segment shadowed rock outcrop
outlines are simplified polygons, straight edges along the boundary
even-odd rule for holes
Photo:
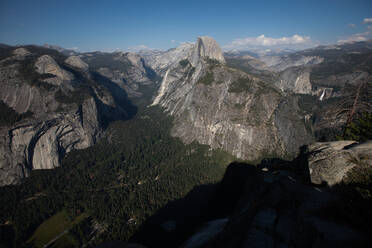
[[[208,228],[203,228],[188,240],[182,247],[194,248],[201,247],[313,247],[364,247],[369,243],[368,233],[358,229],[351,225],[347,216],[338,216],[338,219],[332,219],[327,215],[327,211],[332,211],[331,208],[339,206],[339,196],[327,188],[318,188],[306,183],[297,177],[294,167],[285,169],[278,167],[274,170],[262,171],[251,165],[238,163],[231,163],[228,168],[216,196],[218,200],[213,203],[216,208],[221,210],[216,216],[228,215],[228,221],[222,223],[217,235],[212,229],[207,236]],[[197,240],[196,237],[210,237]],[[296,159],[291,166],[296,166]],[[210,226],[214,222],[209,222]]]

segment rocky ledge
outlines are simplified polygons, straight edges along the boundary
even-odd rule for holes
[[[345,247],[366,247],[370,245],[371,239],[370,232],[366,228],[365,220],[360,217],[359,208],[368,209],[365,199],[355,197],[354,192],[352,204],[348,194],[350,187],[343,182],[349,174],[344,170],[352,155],[354,169],[365,165],[372,169],[371,156],[371,142],[360,144],[350,141],[318,143],[303,148],[300,156],[291,162],[278,159],[265,160],[258,167],[242,163],[234,163],[230,164],[220,185],[215,197],[208,210],[208,214],[214,217],[189,239],[184,243],[183,248],[212,247]],[[318,179],[327,180],[330,184],[317,185]],[[334,178],[330,178],[331,174],[335,174]],[[356,163],[358,156],[360,162]]]

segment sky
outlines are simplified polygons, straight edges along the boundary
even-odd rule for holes
[[[292,48],[299,49],[324,44],[329,44],[370,39],[372,35],[372,0],[330,0],[290,1],[280,0],[262,1],[248,1],[220,0],[208,1],[198,0],[176,1],[145,1],[139,0],[123,1],[105,0],[100,1],[92,0],[0,0],[0,43],[13,45],[28,44],[50,44],[83,51],[99,50],[103,51],[122,50],[136,50],[146,48],[165,50],[179,45],[184,42],[194,42],[198,36],[213,36],[224,50],[245,50],[253,48]]]

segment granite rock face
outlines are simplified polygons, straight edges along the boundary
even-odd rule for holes
[[[115,99],[108,89],[93,83],[78,71],[73,71],[79,78],[74,77],[71,67],[68,72],[62,61],[71,61],[71,59],[56,61],[51,51],[48,55],[49,50],[41,50],[48,54],[42,54],[38,48],[25,52],[26,48],[18,48],[12,53],[16,55],[0,61],[0,100],[20,115],[28,113],[25,117],[14,123],[3,124],[0,128],[0,185],[5,185],[17,183],[23,178],[28,176],[31,170],[40,169],[52,169],[61,165],[61,160],[64,155],[74,149],[86,148],[94,144],[101,134],[103,130],[102,120],[113,118],[127,118],[127,113]],[[32,69],[25,75],[24,66]],[[83,87],[86,91],[80,91]],[[75,62],[80,61],[75,58]],[[74,67],[79,67],[76,63]]]
[[[198,39],[194,48],[191,60],[191,64],[195,65],[196,64],[197,64],[200,59],[200,57],[204,58],[208,58],[214,60],[215,60],[223,64],[225,63],[225,60],[221,49],[217,43],[213,38],[206,36],[201,36],[203,37],[198,37]]]
[[[65,63],[71,65],[71,66],[84,71],[87,71],[89,67],[87,63],[86,63],[78,56],[69,56],[65,61]]]
[[[347,175],[350,170],[363,163],[371,167],[372,167],[372,142],[370,141],[362,144],[358,144],[354,141],[337,141],[333,142],[320,142],[312,144],[308,146],[310,178],[312,183],[317,184],[325,183],[332,186],[341,182]]]
[[[305,94],[312,94],[312,86],[310,80],[310,70],[309,68],[293,67],[282,71],[280,74],[280,79],[276,81],[276,85],[283,91],[292,91],[296,93]]]
[[[101,130],[96,104],[93,99],[87,99],[83,104],[81,109],[75,109],[76,113],[72,112],[50,116],[43,121],[30,120],[22,124],[1,131],[3,139],[0,143],[0,151],[4,154],[4,158],[0,163],[2,171],[0,181],[2,185],[17,183],[22,178],[28,176],[30,170],[41,169],[52,169],[60,166],[62,157],[67,153],[74,149],[79,149],[86,148],[94,144]]]
[[[13,51],[13,53],[14,55],[22,57],[32,54],[26,49],[21,47],[16,49]]]
[[[73,80],[73,75],[60,67],[53,58],[49,55],[44,55],[40,57],[39,57],[36,62],[35,64],[36,70],[39,74],[50,74],[54,75],[62,80],[69,81]]]
[[[200,37],[192,49],[189,56],[169,66],[164,76],[158,92],[152,105],[161,105],[174,119],[174,126],[172,130],[172,135],[179,137],[186,143],[196,142],[209,145],[215,149],[223,149],[239,158],[250,160],[257,160],[265,156],[294,156],[297,152],[299,146],[311,142],[312,137],[305,127],[306,123],[295,101],[288,101],[277,88],[241,71],[227,67],[224,63],[220,49],[216,49],[217,43],[210,38]]]

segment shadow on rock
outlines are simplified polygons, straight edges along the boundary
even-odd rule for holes
[[[208,217],[207,213],[210,208],[209,202],[216,192],[216,185],[211,184],[209,185],[203,185],[193,188],[184,198],[173,201],[169,203],[164,207],[156,212],[153,216],[149,217],[147,221],[140,227],[140,231],[138,232],[132,237],[131,242],[140,243],[148,247],[177,247],[189,237],[201,223],[207,219]]]
[[[286,163],[287,169],[283,170],[278,169],[278,165],[273,165],[277,170],[261,170],[253,166],[242,163],[234,163],[230,165],[221,184],[225,187],[226,195],[233,192],[233,188],[229,189],[231,182],[240,178],[245,178],[245,182],[239,191],[240,195],[237,203],[233,204],[231,213],[225,227],[216,237],[202,244],[187,245],[183,247],[307,247],[366,247],[370,242],[368,232],[356,223],[350,222],[349,216],[354,216],[349,214],[341,214],[340,208],[344,207],[345,200],[344,195],[337,194],[334,187],[323,187],[312,185],[294,166],[305,157],[294,160],[292,166]]]
[[[114,101],[117,106],[113,107],[106,105],[102,103],[100,106],[105,114],[105,120],[106,126],[110,121],[121,120],[127,120],[133,118],[137,113],[137,108],[129,99],[126,91],[116,84],[109,79],[95,72],[92,72],[93,79],[101,84],[108,90],[109,90],[113,97]]]
[[[362,194],[357,192],[362,185],[342,182],[331,186],[325,181],[321,183],[314,183],[311,171],[317,160],[318,156],[323,156],[325,152],[332,155],[334,151],[343,151],[344,144],[335,143],[329,144],[318,143],[314,151],[313,146],[301,147],[299,156],[292,161],[288,161],[280,159],[265,159],[257,166],[236,162],[229,164],[223,179],[219,184],[195,187],[185,198],[171,202],[149,219],[142,227],[141,231],[135,235],[132,241],[143,244],[149,247],[181,247],[185,248],[214,247],[344,247],[366,247],[370,245],[372,235],[370,227],[372,222],[372,215],[369,210],[372,205],[371,199],[363,199]],[[352,145],[355,154],[364,154],[369,151],[370,144],[362,144],[358,147]],[[369,192],[370,183],[362,188]],[[346,150],[350,151],[350,146],[346,146]]]

